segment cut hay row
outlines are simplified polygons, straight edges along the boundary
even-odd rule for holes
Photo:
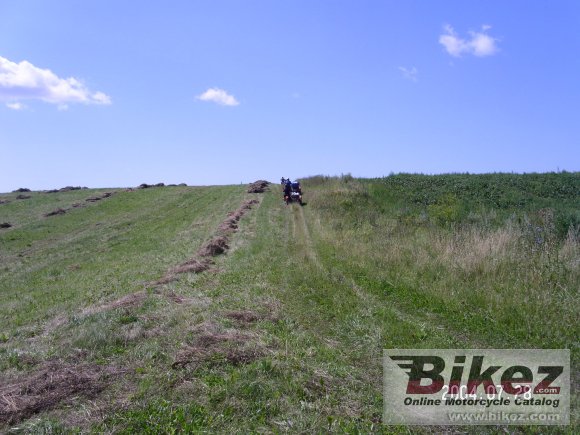
[[[84,356],[77,359],[52,359],[42,362],[34,362],[34,368],[28,373],[2,377],[0,384],[0,424],[16,424],[37,414],[63,406],[71,405],[80,398],[94,400],[119,377],[127,373],[127,369],[122,369],[115,365],[95,365],[84,361]],[[182,348],[175,359],[173,368],[191,368],[203,364],[224,364],[243,365],[255,360],[268,351],[250,333],[225,330],[213,325],[206,325],[203,329],[198,331],[195,340]],[[244,201],[220,223],[212,237],[200,247],[192,258],[170,269],[164,277],[157,281],[154,285],[161,285],[175,280],[178,273],[200,273],[207,270],[214,264],[212,258],[228,251],[231,234],[237,231],[240,219],[260,201],[256,198]],[[147,291],[141,290],[104,304],[89,307],[82,311],[82,315],[91,315],[117,309],[129,310],[141,306],[147,298]],[[243,326],[269,317],[248,311],[229,312],[226,316]],[[191,299],[177,294],[171,290],[156,292],[177,304],[189,303]],[[46,330],[51,330],[67,322],[66,318],[60,315]],[[107,192],[99,197],[89,197],[86,201],[93,202],[110,197],[111,193]],[[59,209],[52,215],[64,214],[68,209]]]
[[[62,402],[73,401],[80,396],[88,398],[93,398],[105,388],[112,378],[125,372],[125,370],[111,366],[101,366],[92,364],[72,364],[58,360],[52,360],[45,363],[33,373],[16,376],[8,380],[4,385],[0,386],[0,422],[11,424],[16,423],[30,417],[35,414],[55,408]]]
[[[193,257],[180,264],[169,269],[163,277],[150,284],[150,287],[156,287],[171,283],[177,279],[177,275],[185,273],[201,273],[208,270],[214,263],[211,258],[225,253],[229,248],[229,235],[238,230],[237,222],[256,204],[260,201],[256,199],[251,199],[243,202],[235,211],[228,213],[227,218],[219,225],[215,235],[208,241],[202,245]],[[88,315],[107,311],[118,308],[126,308],[140,306],[146,298],[146,292],[142,291],[139,291],[126,295],[114,301],[98,306],[87,307],[82,313]],[[177,303],[182,303],[187,299],[170,292],[166,292],[165,295],[171,300]]]
[[[58,208],[48,213],[44,214],[44,217],[49,217],[58,215],[62,215],[73,208],[85,207],[82,203],[75,203],[69,208],[64,209],[62,208]],[[104,192],[103,194],[95,196],[90,197],[85,199],[86,202],[96,202],[110,197],[116,192]]]
[[[200,273],[209,269],[214,263],[212,258],[225,253],[229,248],[229,239],[230,235],[238,230],[238,221],[256,204],[260,201],[256,199],[251,199],[243,202],[235,211],[228,213],[227,217],[219,225],[214,236],[200,247],[193,257],[178,265],[169,269],[167,273],[161,278],[153,283],[152,286],[158,286],[166,284],[176,280],[178,275],[184,273]]]

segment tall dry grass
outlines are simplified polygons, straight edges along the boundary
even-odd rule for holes
[[[419,215],[409,219],[395,208],[374,203],[357,180],[326,180],[325,188],[310,192],[310,203],[318,213],[318,235],[333,253],[333,258],[350,268],[364,286],[393,295],[392,301],[413,309],[435,313],[443,323],[453,323],[461,333],[468,333],[490,346],[543,347],[566,347],[578,352],[578,316],[580,277],[580,240],[577,229],[571,227],[565,241],[559,241],[555,233],[553,214],[548,210],[508,217],[499,226],[492,210],[461,222],[446,226]],[[495,219],[494,225],[489,224],[489,215]]]

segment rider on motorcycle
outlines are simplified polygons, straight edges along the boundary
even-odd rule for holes
[[[286,179],[286,181],[284,185],[284,199],[285,199],[291,195],[292,189],[292,185],[290,181],[290,179]]]

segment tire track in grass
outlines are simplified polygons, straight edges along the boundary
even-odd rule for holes
[[[373,318],[376,314],[375,307],[380,307],[385,304],[381,299],[357,284],[354,278],[346,275],[343,271],[337,268],[328,269],[322,262],[316,252],[303,207],[293,206],[293,216],[292,223],[297,241],[297,245],[302,247],[305,258],[312,262],[320,272],[333,277],[338,281],[347,284],[360,301],[361,315],[364,318]],[[444,334],[458,338],[463,342],[469,342],[473,343],[473,340],[467,340],[466,337],[458,336],[457,333],[446,328],[441,325],[437,326],[431,325],[424,319],[418,316],[402,310],[394,304],[390,304],[389,309],[398,320],[408,324],[415,328],[430,330],[433,335],[444,333]],[[320,220],[316,224],[320,226]]]
[[[329,355],[321,360],[312,360],[315,376],[321,376],[332,395],[337,394],[341,395],[345,403],[333,405],[325,401],[321,404],[329,414],[337,414],[347,419],[358,418],[372,411],[364,397],[369,397],[381,393],[373,387],[380,378],[382,366],[381,357],[383,337],[381,328],[375,328],[379,304],[376,297],[365,292],[351,281],[339,270],[324,263],[311,232],[312,214],[298,206],[292,206],[291,224],[295,232],[296,261],[304,265],[298,267],[306,271],[310,270],[316,276],[310,285],[313,291],[337,301],[327,305],[323,302],[314,302],[317,306],[305,320],[310,326],[306,328],[320,343]],[[330,369],[337,364],[346,369],[350,374],[346,379]],[[313,324],[309,323],[308,317],[320,318]],[[364,345],[357,339],[361,334],[365,336]],[[349,394],[342,391],[347,383]],[[303,303],[311,305],[307,296]],[[317,289],[317,284],[323,287]],[[348,294],[354,294],[354,298]]]
[[[314,293],[320,292],[320,296],[314,296],[314,301],[323,294],[334,300],[327,305],[323,302],[315,303],[321,311],[314,309],[308,310],[311,314],[304,318],[307,324],[306,329],[320,340],[321,344],[331,356],[312,363],[324,373],[326,365],[332,366],[333,362],[342,367],[347,367],[350,374],[347,380],[335,374],[327,375],[327,384],[334,393],[343,395],[344,404],[330,406],[330,413],[337,413],[347,419],[356,418],[372,413],[374,418],[380,420],[380,414],[369,406],[369,402],[359,398],[380,395],[380,389],[375,389],[376,380],[381,378],[382,368],[382,351],[390,324],[404,324],[402,328],[410,331],[423,330],[422,322],[394,309],[390,306],[385,307],[385,301],[379,296],[358,285],[352,277],[338,264],[326,261],[324,247],[318,243],[318,235],[323,231],[321,223],[313,211],[292,205],[289,223],[298,266],[300,273],[312,275],[313,281],[308,280],[306,286]],[[310,296],[301,296],[302,304],[311,304]],[[346,382],[350,393],[340,392]],[[308,319],[312,317],[319,318],[311,324]],[[323,286],[317,291],[316,285]]]
[[[309,229],[308,228],[304,214],[303,206],[292,206],[293,218],[293,231],[295,239],[297,239],[298,245],[302,247],[302,250],[306,258],[314,264],[319,270],[324,270],[324,267],[320,261],[315,251]]]
[[[370,299],[375,299],[355,283],[353,279],[348,279],[339,269],[333,269],[331,274],[328,268],[325,267],[317,255],[304,212],[302,207],[293,207],[293,225],[297,230],[298,238],[299,240],[298,245],[303,247],[304,256],[309,260],[322,272],[328,275],[334,275],[339,278],[339,281],[348,282],[350,287],[360,300],[364,303],[365,311],[368,311],[368,307],[372,306],[377,301]]]
[[[365,318],[371,318],[376,316],[376,307],[384,307],[385,300],[356,283],[355,279],[337,267],[327,268],[317,254],[309,229],[307,219],[302,207],[294,208],[293,224],[297,229],[299,245],[303,246],[305,255],[321,272],[333,277],[336,281],[347,284],[360,301],[361,316]],[[432,336],[447,336],[468,347],[487,347],[476,338],[467,336],[462,332],[457,331],[432,316],[423,316],[409,312],[400,308],[396,303],[391,302],[388,307],[389,311],[401,322],[408,324],[412,328],[428,333]],[[314,225],[319,231],[323,231],[321,220],[313,218]]]
[[[348,418],[369,414],[374,410],[366,401],[359,402],[355,397],[360,394],[370,397],[381,392],[372,387],[381,376],[382,370],[382,353],[387,344],[400,340],[389,335],[402,333],[403,340],[408,340],[414,335],[419,346],[424,340],[447,341],[451,338],[461,342],[470,343],[465,337],[458,336],[456,332],[417,314],[405,311],[393,303],[385,304],[385,298],[358,284],[346,267],[327,261],[323,246],[317,244],[317,235],[323,232],[322,223],[315,214],[301,207],[293,206],[291,220],[292,230],[298,262],[304,262],[304,267],[313,266],[311,270],[336,286],[336,296],[340,298],[341,290],[347,299],[349,290],[353,294],[351,310],[343,313],[339,312],[328,320],[341,326],[342,332],[336,336],[329,330],[330,335],[317,332],[318,339],[330,348],[338,349],[336,355],[344,365],[354,364],[351,369],[354,376],[352,388],[360,392],[351,397],[352,402],[334,410]],[[352,352],[361,352],[358,356],[351,360]],[[357,337],[363,340],[364,345],[359,345]],[[339,381],[328,380],[330,386]],[[376,414],[373,418],[380,419],[380,414]]]

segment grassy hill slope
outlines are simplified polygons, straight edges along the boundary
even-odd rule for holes
[[[0,389],[13,403],[0,409],[0,430],[54,432],[75,430],[118,433],[187,431],[246,432],[407,432],[406,428],[381,427],[382,348],[405,347],[568,347],[578,373],[578,302],[580,247],[578,232],[579,174],[554,174],[554,188],[541,190],[544,179],[507,182],[499,178],[398,176],[375,180],[317,177],[304,180],[305,207],[283,205],[277,185],[264,194],[247,194],[243,186],[195,188],[169,187],[123,192],[49,218],[42,215],[58,207],[66,208],[105,191],[77,191],[50,194],[32,193],[30,199],[16,200],[14,194],[0,197],[12,202],[0,205],[0,222],[11,222],[15,227],[0,230]],[[219,233],[220,223],[250,197],[261,201],[238,221],[238,231],[228,233],[229,249],[204,272],[180,274],[178,280],[154,285],[168,270],[195,255],[205,242]],[[502,429],[481,427],[470,431],[501,433]],[[559,434],[562,428],[540,430]],[[521,430],[539,434],[533,427]]]

